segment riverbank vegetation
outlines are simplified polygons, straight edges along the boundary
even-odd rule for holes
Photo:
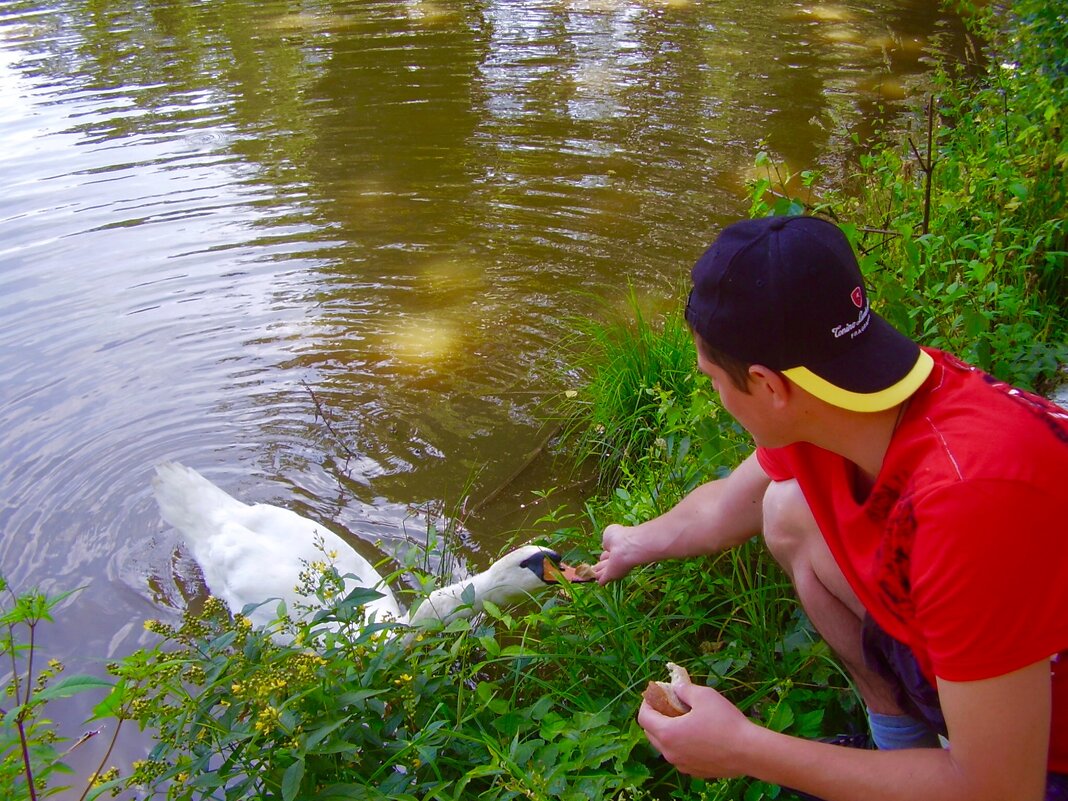
[[[752,215],[805,211],[826,214],[843,225],[859,254],[862,270],[874,287],[877,309],[897,327],[923,344],[949,350],[1005,381],[1031,390],[1046,391],[1059,380],[1056,367],[1068,360],[1068,151],[1064,105],[1068,92],[1068,37],[1063,10],[1053,3],[1031,0],[1011,4],[1013,28],[1003,31],[1004,15],[992,6],[980,11],[965,3],[962,10],[978,38],[993,43],[976,63],[941,62],[933,72],[925,103],[916,110],[909,133],[873,143],[861,156],[851,179],[841,186],[819,188],[818,176],[806,173],[803,182],[813,188],[801,198],[785,193],[792,177],[777,171],[765,153],[758,157],[769,173],[754,186]]]
[[[126,720],[153,732],[158,746],[126,777],[109,771],[106,756],[83,798],[136,792],[176,799],[659,799],[706,800],[788,798],[779,788],[746,779],[708,782],[682,777],[654,754],[633,719],[646,681],[665,678],[667,660],[680,663],[770,728],[810,738],[863,725],[858,702],[842,672],[795,605],[785,578],[756,542],[717,557],[644,567],[608,587],[576,585],[522,611],[488,606],[484,615],[409,639],[391,636],[390,626],[355,623],[359,596],[336,603],[329,594],[330,567],[308,591],[333,607],[340,634],[304,627],[293,645],[280,645],[212,601],[175,624],[149,623],[160,643],[111,665],[114,683],[96,708],[97,718]],[[849,185],[824,187],[815,173],[805,173],[803,197],[794,196],[769,155],[757,158],[769,173],[752,186],[751,213],[821,212],[837,220],[850,235],[870,276],[878,310],[922,343],[953,350],[1009,382],[1046,390],[1066,357],[1068,157],[1062,104],[1068,88],[1066,32],[1052,3],[1015,2],[1012,29],[995,28],[999,15],[974,13],[973,26],[989,44],[982,65],[941,65],[906,137],[865,145]],[[680,312],[658,321],[644,316],[635,301],[632,320],[586,323],[569,358],[583,378],[563,403],[576,454],[597,464],[600,488],[581,514],[547,511],[553,542],[573,561],[591,561],[599,550],[599,533],[608,522],[637,523],[665,510],[700,482],[729,471],[750,447],[746,434],[719,408],[695,370],[692,345]],[[102,685],[97,679],[59,676],[61,666],[34,660],[36,628],[47,622],[56,599],[6,592],[0,650],[11,668],[0,723],[0,797],[38,799],[62,785],[65,748],[44,716],[45,705]]]

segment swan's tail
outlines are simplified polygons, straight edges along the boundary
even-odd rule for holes
[[[155,497],[163,519],[188,537],[196,539],[200,532],[209,532],[215,526],[220,514],[238,509],[244,509],[248,507],[229,495],[193,470],[175,462],[166,462],[156,466],[156,474],[152,481]]]

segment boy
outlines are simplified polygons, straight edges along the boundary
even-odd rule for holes
[[[996,381],[944,352],[920,348],[871,311],[853,250],[837,226],[813,217],[775,217],[739,222],[726,228],[694,267],[687,317],[697,344],[699,369],[709,377],[724,406],[753,436],[757,450],[727,478],[702,485],[663,515],[636,527],[608,526],[595,572],[601,584],[618,579],[638,564],[718,552],[762,532],[769,550],[786,570],[812,623],[843,661],[867,707],[875,751],[847,748],[773,733],[750,721],[713,689],[690,684],[678,694],[693,710],[680,718],[666,718],[643,704],[637,717],[654,746],[681,771],[706,778],[750,775],[828,801],[1068,799],[1068,581],[1068,415],[1052,404]]]

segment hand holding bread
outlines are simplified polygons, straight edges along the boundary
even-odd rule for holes
[[[671,717],[677,717],[690,711],[690,707],[677,696],[676,689],[682,685],[691,683],[688,673],[686,669],[668,661],[667,666],[670,676],[670,681],[650,681],[643,693],[643,699],[651,707],[661,714]]]

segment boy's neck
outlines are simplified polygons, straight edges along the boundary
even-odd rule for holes
[[[871,489],[878,477],[891,441],[907,409],[908,400],[901,404],[880,412],[860,413],[837,409],[832,407],[810,441],[823,448],[838,454],[855,465],[858,472],[857,488],[865,494]]]

